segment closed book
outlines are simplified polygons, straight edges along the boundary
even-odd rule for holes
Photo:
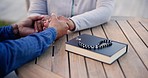
[[[111,45],[102,47],[103,48],[98,48],[98,47],[96,48],[92,47],[91,49],[90,47],[88,48],[87,46],[93,46],[97,45],[101,42],[108,39],[103,38],[90,35],[84,34],[83,34],[79,36],[70,40],[67,42],[66,43],[66,49],[68,52],[72,52],[80,55],[94,59],[108,64],[111,64],[120,57],[127,52],[128,45],[124,43],[119,42],[111,40],[108,42],[112,44]],[[85,45],[79,46],[82,45],[78,43],[82,43],[86,45],[84,46]],[[80,40],[77,39],[82,39]]]

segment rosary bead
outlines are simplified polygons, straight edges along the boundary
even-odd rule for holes
[[[81,38],[77,38],[76,40],[78,40],[78,46],[86,49],[100,49],[111,46],[112,45],[112,41],[110,40],[103,40],[101,41],[96,45],[91,46],[93,45],[87,45],[81,42]]]

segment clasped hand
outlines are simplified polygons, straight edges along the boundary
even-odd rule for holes
[[[40,32],[45,30],[46,29],[51,27],[55,28],[57,32],[57,36],[56,39],[60,38],[61,37],[66,34],[67,34],[68,29],[69,30],[73,30],[74,28],[74,23],[72,21],[65,17],[61,16],[58,17],[54,14],[50,15],[52,16],[43,15],[45,16],[35,16],[29,17],[25,20],[20,22],[17,24],[16,24],[18,28],[17,28],[19,32],[19,35],[22,37],[32,34],[36,32]],[[16,28],[15,26],[12,28]]]

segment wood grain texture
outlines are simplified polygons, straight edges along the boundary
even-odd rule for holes
[[[103,66],[102,62],[97,61],[93,59],[87,58],[86,56],[85,60],[86,60],[87,69],[89,78],[106,78],[105,72]],[[81,34],[87,34],[92,35],[92,33],[90,29],[86,29],[88,30],[81,31]],[[98,29],[96,27],[93,29]]]
[[[86,67],[85,61],[84,57],[73,53],[69,53],[70,61],[70,68],[71,78],[88,78]],[[68,40],[69,40],[80,35],[78,34],[80,33],[76,32],[72,34],[69,34],[68,36]]]
[[[126,36],[136,51],[142,60],[143,62],[146,66],[148,69],[148,60],[147,62],[148,56],[147,58],[148,54],[148,49],[145,45],[141,40],[130,26],[126,21],[117,21],[125,34],[126,34]]]
[[[38,56],[37,63],[38,65],[46,69],[51,71],[52,69],[52,62],[53,58],[52,57],[52,53],[53,47],[51,45],[47,51],[44,52],[46,53],[43,53],[39,58]]]
[[[128,50],[127,54],[126,54],[119,59],[119,62],[121,66],[121,70],[122,69],[125,76],[125,77],[130,78],[142,78],[147,77],[147,73],[148,73],[146,69],[140,59],[137,54],[132,47],[128,41],[119,27],[115,21],[112,21],[107,24],[109,25],[103,26],[107,35],[110,39],[126,43],[128,44]],[[141,74],[138,73],[142,72],[146,74],[145,75]],[[124,26],[126,25],[121,25]]]
[[[68,54],[65,50],[65,43],[67,39],[66,40],[66,36],[65,36],[61,38],[54,43],[54,57],[52,62],[53,66],[53,72],[54,72],[64,77],[65,78],[69,78],[69,69],[68,58]]]
[[[21,68],[17,70],[19,71],[18,76],[20,78],[64,78],[56,74],[41,67],[35,64],[29,64],[31,63],[25,65]]]
[[[112,65],[104,64],[103,64],[106,74],[108,78],[116,78],[114,77],[120,78],[124,78],[124,76],[119,65],[117,61],[115,61]],[[107,27],[103,29],[101,28],[103,27],[97,27],[99,28],[94,28],[93,30],[93,34],[96,36],[106,38],[109,36],[106,37],[106,32],[103,30],[108,29]],[[104,25],[102,26],[104,26],[108,25],[106,24]],[[112,71],[113,70],[115,71]]]
[[[143,18],[139,19],[138,19],[142,26],[144,26],[144,27],[147,31],[148,33],[148,20],[146,19],[141,19]]]
[[[144,45],[145,43],[147,47],[148,45],[148,36],[147,38],[148,34],[148,31],[137,21],[139,20],[128,20],[128,22],[131,26],[135,32],[141,39],[144,43]]]

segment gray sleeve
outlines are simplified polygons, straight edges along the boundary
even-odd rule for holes
[[[98,0],[97,3],[96,9],[92,10],[93,11],[86,12],[82,14],[75,16],[71,18],[75,24],[76,26],[75,32],[76,31],[84,29],[93,27],[104,23],[109,21],[113,11],[114,7],[114,0]]]
[[[47,11],[47,0],[30,0],[30,7],[28,12],[28,16],[42,15],[47,15],[48,14]]]

